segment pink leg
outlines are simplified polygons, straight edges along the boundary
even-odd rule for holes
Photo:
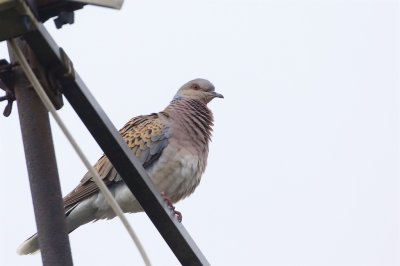
[[[162,192],[161,195],[162,195],[164,200],[167,204],[168,206],[173,212],[179,222],[182,222],[182,216],[181,212],[177,211],[173,205],[171,198],[167,195],[165,194],[167,193]]]

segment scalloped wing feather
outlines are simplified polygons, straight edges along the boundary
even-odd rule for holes
[[[139,161],[143,164],[144,168],[149,168],[154,164],[161,155],[163,150],[168,144],[170,136],[169,117],[167,113],[161,112],[148,115],[135,117],[125,124],[123,128],[119,131],[128,146]],[[92,195],[98,191],[98,186],[92,181],[92,177],[88,171],[82,179],[79,185],[70,193],[64,197],[64,206],[66,209],[67,213],[74,208],[79,201]],[[103,155],[94,166],[94,167],[107,185],[123,180],[121,178],[111,163],[105,155]]]

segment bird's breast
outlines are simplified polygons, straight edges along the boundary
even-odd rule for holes
[[[206,159],[196,151],[191,149],[184,144],[172,141],[165,149],[158,162],[152,168],[148,169],[148,173],[153,182],[160,191],[165,193],[175,202],[187,196],[192,193],[199,183],[200,179],[205,167]]]

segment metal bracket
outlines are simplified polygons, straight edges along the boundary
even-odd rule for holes
[[[0,97],[0,102],[2,101],[6,101],[8,102],[4,110],[3,114],[6,118],[7,117],[11,114],[13,102],[15,101],[14,86],[14,78],[15,80],[14,74],[12,68],[16,66],[18,64],[12,64],[8,63],[8,61],[4,59],[0,59],[0,88],[4,90],[6,94],[5,95]]]
[[[68,24],[73,24],[74,22],[74,12],[64,12],[64,11],[60,13],[56,19],[54,19],[54,22],[57,29],[63,28],[62,27],[63,25]]]
[[[27,32],[34,30],[34,22],[35,18],[28,6],[26,2],[22,0],[0,0],[0,41],[2,41],[15,37],[19,36]]]
[[[63,48],[60,47],[59,50],[62,62],[63,68],[62,77],[71,81],[74,81],[75,79],[75,70],[74,70],[72,61],[70,59],[63,49]]]

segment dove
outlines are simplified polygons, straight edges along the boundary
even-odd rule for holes
[[[206,167],[213,122],[213,115],[207,104],[215,98],[225,98],[220,94],[216,92],[214,86],[210,81],[203,79],[194,79],[183,85],[177,92],[170,103],[163,111],[133,118],[125,124],[119,132],[134,155],[142,164],[151,180],[158,190],[170,204],[175,203],[192,194],[199,183]],[[63,198],[68,233],[89,222],[105,219],[111,219],[116,216],[103,195],[93,181],[89,171],[84,176],[77,187]],[[139,203],[124,182],[107,157],[103,155],[94,166],[120,206],[124,213],[134,213],[144,211]],[[34,234],[20,245],[17,250],[18,254],[23,255],[35,253],[40,249],[37,234]],[[180,213],[176,211],[177,216],[181,219]]]

